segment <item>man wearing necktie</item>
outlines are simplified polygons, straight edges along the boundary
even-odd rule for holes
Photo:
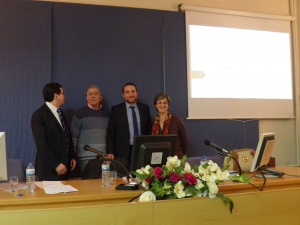
[[[45,102],[42,106],[33,113],[31,121],[31,127],[33,135],[37,148],[35,167],[38,180],[42,181],[45,180],[67,180],[70,171],[71,171],[76,167],[75,155],[69,127],[63,112],[60,108],[64,103],[66,97],[63,89],[61,85],[57,83],[48,83],[43,90],[43,95]]]
[[[107,156],[112,159],[117,158],[124,158],[128,160],[129,164],[131,160],[131,153],[135,135],[151,135],[151,119],[149,106],[145,104],[138,102],[137,101],[138,94],[136,86],[134,83],[126,83],[122,89],[123,94],[124,102],[111,108],[111,113],[107,131],[106,143],[107,149],[106,148]]]

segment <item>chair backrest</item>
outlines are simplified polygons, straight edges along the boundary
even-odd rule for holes
[[[236,159],[238,163],[237,165],[236,161],[232,159],[231,160],[229,163],[229,170],[233,170],[238,171],[238,165],[239,163],[240,169],[241,167],[241,172],[245,173],[250,172],[250,170],[253,160],[255,154],[255,150],[247,148],[243,148],[245,149],[237,149],[230,151],[231,156],[235,158]],[[224,159],[224,167],[226,166],[227,158],[226,156]]]
[[[7,159],[7,167],[8,177],[13,176],[18,176],[19,183],[20,182],[24,182],[25,180],[25,174],[23,170],[22,163],[21,159]]]
[[[221,169],[223,166],[223,159],[219,156],[207,156],[205,157],[209,160],[211,160],[215,163],[218,164],[218,165]],[[187,161],[193,169],[194,165],[199,165],[200,163],[201,157],[199,156],[195,157],[189,157],[188,156]]]

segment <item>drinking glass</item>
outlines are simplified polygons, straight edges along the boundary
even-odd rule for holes
[[[116,185],[117,176],[117,172],[115,171],[110,171],[110,184],[112,185]]]
[[[11,192],[16,192],[18,189],[18,177],[16,176],[13,176],[9,177],[9,180]]]

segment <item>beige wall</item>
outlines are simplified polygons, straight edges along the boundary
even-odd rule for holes
[[[59,2],[76,3],[100,5],[116,6],[138,8],[156,9],[161,10],[178,11],[178,5],[182,3],[196,6],[220,8],[226,9],[262,13],[285,15],[295,15],[300,12],[300,4],[296,5],[297,0],[177,0],[179,1],[173,0],[53,0],[50,2]],[[300,127],[298,120],[299,116],[299,91],[298,57],[299,51],[298,44],[300,35],[295,34],[296,39],[295,43],[296,47],[295,56],[294,74],[296,87],[295,94],[296,92],[296,119],[286,120],[261,120],[259,133],[266,132],[275,132],[276,136],[276,143],[273,155],[276,159],[276,165],[293,165],[300,164],[300,156],[298,148],[298,142],[299,136],[298,131]],[[297,25],[299,20],[297,17],[296,25],[298,30],[300,30]]]
[[[289,0],[53,0],[50,2],[60,2],[77,3],[88,4],[101,5],[116,6],[138,8],[142,8],[163,10],[176,11],[178,10],[178,5],[183,3],[185,4],[209,7],[223,8],[225,9],[240,10],[254,12],[266,13],[281,14],[285,15],[289,14]],[[46,1],[44,0],[38,0],[41,1]]]

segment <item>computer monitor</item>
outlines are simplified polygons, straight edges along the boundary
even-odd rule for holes
[[[0,182],[2,181],[6,181],[8,180],[7,167],[6,148],[6,145],[5,132],[0,132]]]
[[[132,152],[131,162],[130,167],[130,171],[134,171],[148,165],[152,167],[160,167],[166,164],[168,156],[174,156],[175,146],[177,135],[173,134],[169,135],[140,135],[134,137],[134,142]]]
[[[250,170],[250,172],[258,171],[262,171],[260,172],[263,173],[268,176],[270,175],[273,176],[280,177],[285,174],[284,173],[279,171],[272,170],[267,168],[267,164],[269,163],[275,142],[275,134],[273,133],[262,133],[260,136],[256,151],[254,157]]]

